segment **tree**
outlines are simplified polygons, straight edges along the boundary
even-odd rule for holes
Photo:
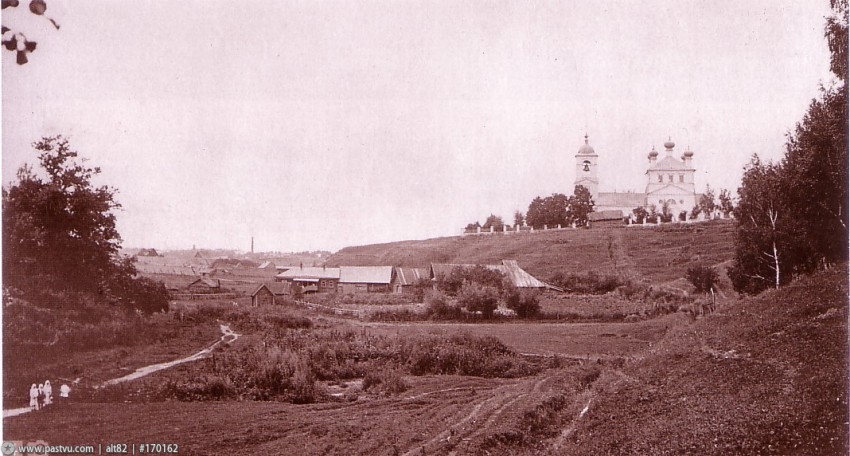
[[[546,213],[545,224],[549,229],[559,225],[564,226],[571,223],[570,214],[570,200],[565,194],[556,193],[544,199],[545,214]]]
[[[117,298],[129,307],[147,311],[159,310],[167,306],[167,297],[160,286],[151,282],[134,279],[136,271],[131,259],[119,257],[121,238],[116,228],[115,211],[121,207],[114,199],[116,190],[107,186],[95,187],[92,182],[93,177],[100,174],[100,169],[85,166],[83,160],[77,160],[78,154],[62,136],[44,138],[32,145],[39,153],[39,170],[26,164],[17,171],[17,182],[2,190],[3,244],[3,283],[26,291],[38,288],[107,294]]]
[[[827,21],[825,33],[832,56],[831,68],[840,81],[838,85],[821,89],[821,97],[812,101],[804,117],[787,139],[785,155],[779,163],[762,164],[756,155],[745,173],[739,193],[738,205],[733,211],[737,219],[735,258],[729,274],[737,291],[756,293],[768,287],[777,287],[789,281],[792,275],[809,272],[848,258],[848,141],[847,82],[847,37],[848,9],[846,0],[833,0],[831,4],[835,13]]]
[[[733,206],[732,199],[730,193],[727,189],[721,189],[718,199],[720,204],[720,208],[723,214],[724,218],[728,218],[733,211],[734,207]]]
[[[662,223],[668,223],[672,222],[673,216],[671,209],[670,211],[670,206],[668,201],[664,201],[662,205],[662,210],[660,214],[660,219]]]
[[[706,187],[706,191],[700,196],[698,203],[700,210],[704,215],[706,219],[710,219],[713,212],[716,206],[715,199],[714,191],[707,183]]]
[[[466,233],[467,232],[476,232],[478,228],[482,227],[481,226],[480,223],[476,221],[477,222],[467,224],[465,228]]]
[[[502,218],[493,214],[490,214],[482,227],[482,229],[489,231],[491,227],[495,231],[502,231],[504,223]]]
[[[514,215],[514,225],[517,226],[522,226],[525,219],[522,212],[518,210],[517,210]]]
[[[60,136],[44,138],[32,146],[40,152],[39,161],[45,176],[39,176],[32,167],[25,165],[17,171],[17,182],[3,192],[3,241],[5,249],[3,257],[3,281],[8,284],[20,284],[28,278],[50,280],[53,287],[91,291],[97,291],[115,270],[121,239],[116,228],[114,210],[121,207],[114,199],[115,190],[106,186],[94,187],[90,180],[100,172],[100,168],[89,168],[76,161],[77,152],[71,150],[68,141]]]
[[[738,221],[736,232],[735,253],[733,264],[728,273],[736,290],[751,293],[757,293],[770,286],[777,288],[789,279],[788,275],[790,263],[785,262],[786,249],[790,249],[790,243],[794,241],[791,226],[791,215],[786,210],[784,198],[781,166],[774,163],[762,163],[758,156],[754,155],[745,171],[739,191],[739,203],[734,215]]]
[[[695,205],[692,209],[690,213],[689,218],[691,220],[696,220],[698,217],[700,213],[700,209],[699,205]]]
[[[536,229],[542,228],[546,222],[546,213],[544,205],[545,205],[543,198],[538,196],[534,198],[530,204],[526,214],[526,223]]]
[[[575,187],[573,196],[569,200],[569,211],[570,217],[576,224],[576,226],[586,226],[588,221],[588,216],[593,210],[595,203],[589,190],[580,184]]]

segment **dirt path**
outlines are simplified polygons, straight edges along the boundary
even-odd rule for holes
[[[222,335],[220,339],[211,345],[190,356],[167,362],[142,367],[137,369],[132,373],[122,377],[109,380],[98,386],[98,388],[134,380],[171,367],[185,363],[202,359],[209,355],[219,344],[231,344],[241,336],[232,331],[228,325],[220,324]],[[24,414],[31,411],[30,407],[22,407],[22,408],[3,410],[3,418],[7,418]]]
[[[237,340],[240,335],[232,331],[228,325],[220,324],[222,335],[220,339],[208,347],[190,356],[167,362],[147,366],[139,368],[132,373],[125,376],[108,380],[99,386],[102,387],[134,380],[177,365],[202,359],[208,355],[220,344],[230,344]]]

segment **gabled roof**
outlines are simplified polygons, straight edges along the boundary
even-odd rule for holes
[[[643,206],[645,203],[646,193],[616,192],[600,192],[594,200],[597,206],[617,206],[634,207]]]
[[[342,266],[340,269],[339,283],[361,283],[388,284],[392,281],[393,267],[389,266]]]
[[[257,295],[261,289],[265,288],[275,295],[283,295],[288,294],[288,289],[287,284],[283,283],[263,283],[256,289],[251,293],[252,297]]]
[[[202,284],[207,286],[211,288],[220,288],[220,281],[217,279],[211,279],[206,277],[202,277],[190,283],[189,286],[198,285]]]
[[[340,268],[308,267],[295,267],[274,276],[281,279],[295,279],[299,278],[314,279],[340,279]]]
[[[430,271],[426,268],[395,267],[395,272],[398,283],[403,286],[412,285],[421,279],[430,279]]]
[[[546,288],[551,286],[537,279],[522,269],[515,260],[502,260],[502,264],[490,265],[481,265],[487,268],[500,272],[506,276],[517,288]],[[477,266],[472,264],[439,264],[435,263],[431,265],[431,270],[434,278],[440,275],[448,276],[455,267],[469,268]]]
[[[269,261],[266,261],[259,265],[258,269],[273,269],[275,268],[275,264],[273,262]]]
[[[679,160],[672,156],[668,156],[658,161],[655,165],[648,168],[648,171],[665,171],[694,170],[688,167],[683,161]]]

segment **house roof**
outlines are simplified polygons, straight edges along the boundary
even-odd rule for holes
[[[258,269],[265,269],[269,268],[273,269],[275,268],[275,264],[273,262],[269,261],[266,261],[259,265]]]
[[[606,206],[636,207],[645,205],[646,193],[616,192],[600,192],[594,200],[597,206],[605,207]]]
[[[308,267],[295,267],[274,276],[281,279],[340,279],[340,268]]]
[[[517,288],[546,288],[550,286],[537,279],[527,272],[522,269],[515,260],[502,260],[502,264],[490,265],[481,265],[487,268],[500,272],[506,276]],[[472,264],[439,264],[435,263],[430,266],[434,277],[441,275],[449,275],[455,267],[469,268],[476,266]]]
[[[606,210],[602,211],[594,212],[588,214],[588,219],[592,222],[596,221],[613,220],[622,220],[624,217],[622,210]]]
[[[412,285],[417,281],[421,279],[430,279],[430,271],[426,268],[395,267],[395,272],[398,283],[404,286],[408,285]]]
[[[341,266],[339,279],[340,283],[361,283],[388,284],[392,281],[393,267],[389,266]]]
[[[252,297],[257,295],[261,289],[265,288],[275,295],[283,295],[288,293],[288,289],[285,283],[263,283],[252,292],[251,295]]]
[[[211,279],[206,277],[202,277],[190,283],[189,286],[198,285],[202,284],[207,286],[211,288],[220,288],[220,281],[217,279]]]

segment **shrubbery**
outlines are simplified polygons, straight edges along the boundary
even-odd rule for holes
[[[567,293],[590,294],[604,294],[614,291],[619,287],[629,283],[617,276],[607,275],[600,275],[594,271],[585,274],[565,274],[559,271],[549,278],[549,283],[564,289]]]

